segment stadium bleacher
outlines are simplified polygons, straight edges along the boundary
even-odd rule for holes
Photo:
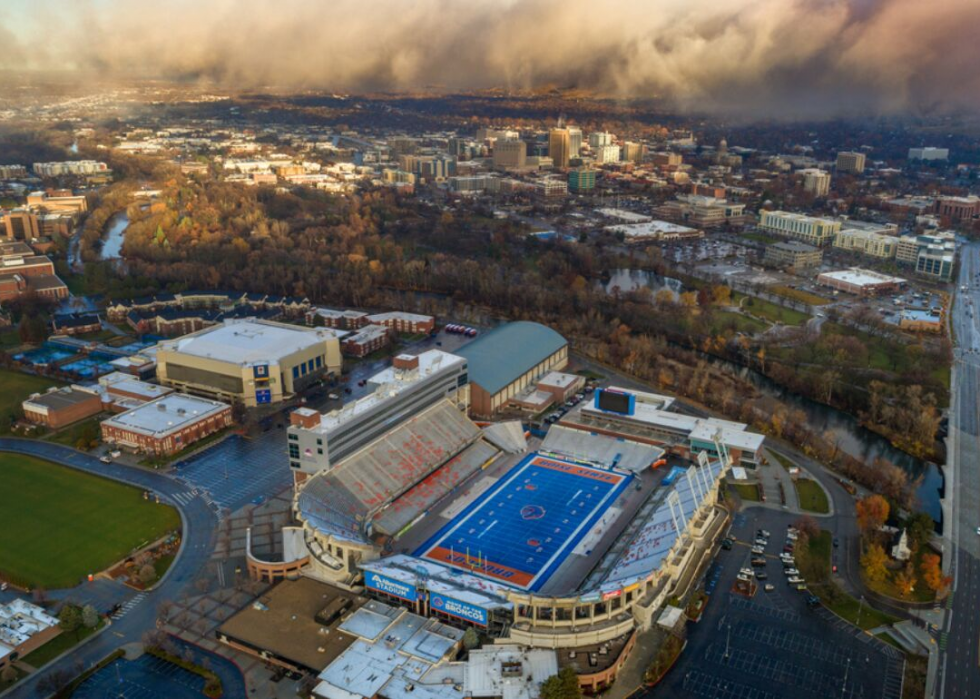
[[[703,499],[698,486],[692,486],[693,469],[698,468],[692,465],[671,489],[678,494],[680,507],[672,509],[668,502],[668,497],[664,497],[660,504],[635,535],[607,576],[606,582],[625,582],[643,577],[660,568],[663,560],[677,541],[679,534],[674,524],[675,515],[682,518],[682,524],[691,519]],[[715,460],[706,466],[706,482],[714,483],[721,477],[723,469],[720,461]]]
[[[395,535],[419,514],[429,509],[442,498],[484,465],[500,453],[498,449],[483,441],[479,441],[464,450],[401,496],[379,514],[374,521],[375,530],[388,535]]]
[[[479,439],[482,431],[448,401],[440,401],[339,463],[335,468],[318,474],[304,483],[297,499],[297,509],[301,517],[326,534],[357,542],[366,541],[362,530],[372,514],[406,494],[410,499],[387,508],[378,525],[387,533],[395,532],[433,503],[497,452],[495,448]]]
[[[549,430],[541,446],[539,451],[560,454],[576,460],[597,464],[607,467],[613,466],[636,473],[640,472],[649,467],[663,456],[664,450],[660,447],[598,434],[591,433],[554,424]]]

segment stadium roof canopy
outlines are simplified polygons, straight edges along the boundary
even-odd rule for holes
[[[518,321],[499,326],[459,349],[455,353],[467,359],[470,382],[477,384],[490,394],[495,394],[566,345],[567,341],[556,331],[538,323],[526,321]]]

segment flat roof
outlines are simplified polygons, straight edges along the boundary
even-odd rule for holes
[[[99,379],[100,385],[104,386],[107,392],[122,392],[136,396],[148,401],[170,394],[175,391],[171,388],[142,381],[131,375],[120,372],[114,372]]]
[[[902,284],[906,282],[905,279],[882,274],[873,271],[856,268],[822,273],[817,278],[819,279],[830,279],[859,286],[870,286],[882,284]]]
[[[249,604],[219,627],[218,631],[255,649],[267,650],[281,658],[319,672],[335,659],[355,641],[355,636],[343,632],[342,627],[332,628],[328,634],[322,633],[323,626],[314,617],[332,601],[339,598],[349,598],[355,607],[364,600],[333,586],[305,577],[294,580],[285,580],[277,584],[256,600],[257,604]]]
[[[606,231],[621,232],[628,238],[635,237],[645,237],[684,234],[691,234],[700,232],[699,229],[692,228],[679,224],[658,220],[652,220],[641,223],[621,224],[606,227]]]
[[[940,317],[927,310],[911,309],[907,309],[901,313],[901,318],[921,322],[926,321],[936,323],[940,323]]]
[[[101,424],[154,437],[160,437],[179,430],[189,425],[216,414],[229,407],[225,404],[217,401],[175,393],[143,404],[128,411],[107,419]]]
[[[553,386],[561,388],[568,388],[577,381],[584,380],[581,376],[564,372],[552,371],[547,374],[536,382],[540,385]]]
[[[378,387],[375,391],[353,402],[345,404],[342,408],[321,415],[319,425],[311,429],[325,431],[333,429],[357,416],[362,414],[385,402],[407,388],[441,370],[463,363],[464,358],[443,351],[432,349],[418,355],[419,365],[417,369],[396,369],[392,365],[366,380],[370,383]]]
[[[557,653],[552,649],[526,648],[516,645],[490,645],[469,652],[465,675],[465,692],[468,697],[500,697],[504,699],[536,699],[540,694],[541,684],[550,677],[558,673]],[[514,676],[503,674],[504,663],[515,670]]]
[[[179,353],[241,365],[276,363],[282,358],[337,336],[330,328],[306,328],[250,318],[224,320],[222,324],[207,328],[174,340],[168,340],[160,343],[161,348]]]
[[[67,408],[98,396],[97,392],[92,391],[73,386],[61,387],[42,394],[34,395],[23,401],[23,405],[35,405],[55,410]]]

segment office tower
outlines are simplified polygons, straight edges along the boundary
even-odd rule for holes
[[[548,154],[552,159],[555,167],[563,169],[569,167],[570,155],[570,135],[567,128],[553,128],[549,134],[549,147]]]

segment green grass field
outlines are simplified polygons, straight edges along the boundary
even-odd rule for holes
[[[133,550],[179,528],[179,516],[175,508],[143,500],[141,490],[27,456],[0,452],[0,510],[4,515],[4,527],[0,528],[0,564],[3,572],[15,583],[52,589],[75,586],[86,574],[98,572],[126,556]]]
[[[798,289],[794,289],[787,286],[776,285],[769,288],[769,292],[813,306],[825,305],[831,303],[831,300],[815,294]]]
[[[13,371],[0,369],[0,386],[4,387],[0,395],[0,415],[22,418],[21,403],[33,393],[42,393],[52,386],[59,386],[64,384],[54,379],[36,376]],[[4,431],[4,427],[0,427],[0,431]]]
[[[829,513],[829,503],[826,493],[816,481],[810,479],[800,478],[795,481],[795,485],[800,503],[800,507],[804,510],[821,514]]]
[[[752,297],[747,297],[742,305],[744,311],[774,323],[778,322],[786,325],[798,326],[809,320],[810,316],[805,313],[792,309],[784,307],[766,300]]]

